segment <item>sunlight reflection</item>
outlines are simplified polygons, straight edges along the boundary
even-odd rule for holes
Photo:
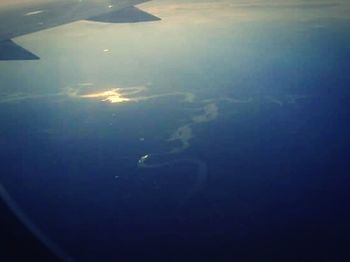
[[[120,91],[119,89],[114,89],[110,90],[98,93],[94,93],[80,96],[82,98],[104,98],[100,101],[106,101],[112,103],[117,103],[128,102],[132,101],[131,99],[124,96],[123,95]]]

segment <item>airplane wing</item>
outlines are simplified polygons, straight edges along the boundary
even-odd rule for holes
[[[0,9],[0,60],[28,60],[39,59],[38,57],[16,44],[12,39],[19,36],[58,26],[80,20],[88,20],[107,23],[130,23],[161,20],[159,18],[142,11],[133,6],[150,0],[147,0],[54,0],[47,0],[39,4],[23,5],[20,4]]]

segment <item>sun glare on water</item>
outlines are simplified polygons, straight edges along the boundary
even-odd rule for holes
[[[98,99],[102,98],[102,100],[101,101],[113,103],[117,103],[130,102],[131,100],[131,99],[124,96],[123,95],[119,90],[120,89],[112,89],[114,90],[110,90],[102,92],[89,94],[83,95],[79,97],[86,98],[98,98]]]

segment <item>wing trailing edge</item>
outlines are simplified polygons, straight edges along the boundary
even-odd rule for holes
[[[0,61],[22,60],[37,60],[40,58],[39,57],[18,45],[14,42],[11,40],[7,40],[3,41],[0,41]]]
[[[87,19],[87,20],[91,21],[109,23],[135,23],[142,22],[157,21],[161,20],[161,19],[148,13],[141,10],[133,6],[131,7],[125,8],[114,12],[110,12],[102,15],[97,16]]]

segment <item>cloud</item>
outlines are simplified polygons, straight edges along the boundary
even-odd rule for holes
[[[179,141],[181,145],[174,148],[169,152],[172,153],[176,153],[181,152],[187,149],[190,145],[190,140],[192,140],[194,136],[193,129],[194,125],[212,121],[216,119],[219,115],[219,111],[217,105],[214,103],[208,103],[210,104],[205,104],[203,108],[200,109],[203,111],[202,114],[198,115],[192,117],[191,121],[185,125],[180,127],[173,132],[169,138],[168,141],[172,142],[175,141]]]
[[[54,97],[58,97],[63,95],[65,95],[61,93],[45,94],[34,94],[16,93],[12,93],[14,94],[2,95],[1,94],[0,103],[0,104],[4,103],[8,103],[19,102],[27,100],[38,99]]]
[[[191,124],[187,124],[178,128],[170,137],[170,138],[167,140],[171,142],[174,141],[180,141],[181,145],[178,147],[173,148],[170,153],[175,153],[183,151],[189,147],[190,146],[190,142],[189,141],[193,138],[193,134]]]
[[[203,114],[196,116],[193,117],[192,120],[195,123],[202,123],[211,121],[217,118],[219,111],[217,105],[213,103],[209,104],[206,104],[203,109]]]

